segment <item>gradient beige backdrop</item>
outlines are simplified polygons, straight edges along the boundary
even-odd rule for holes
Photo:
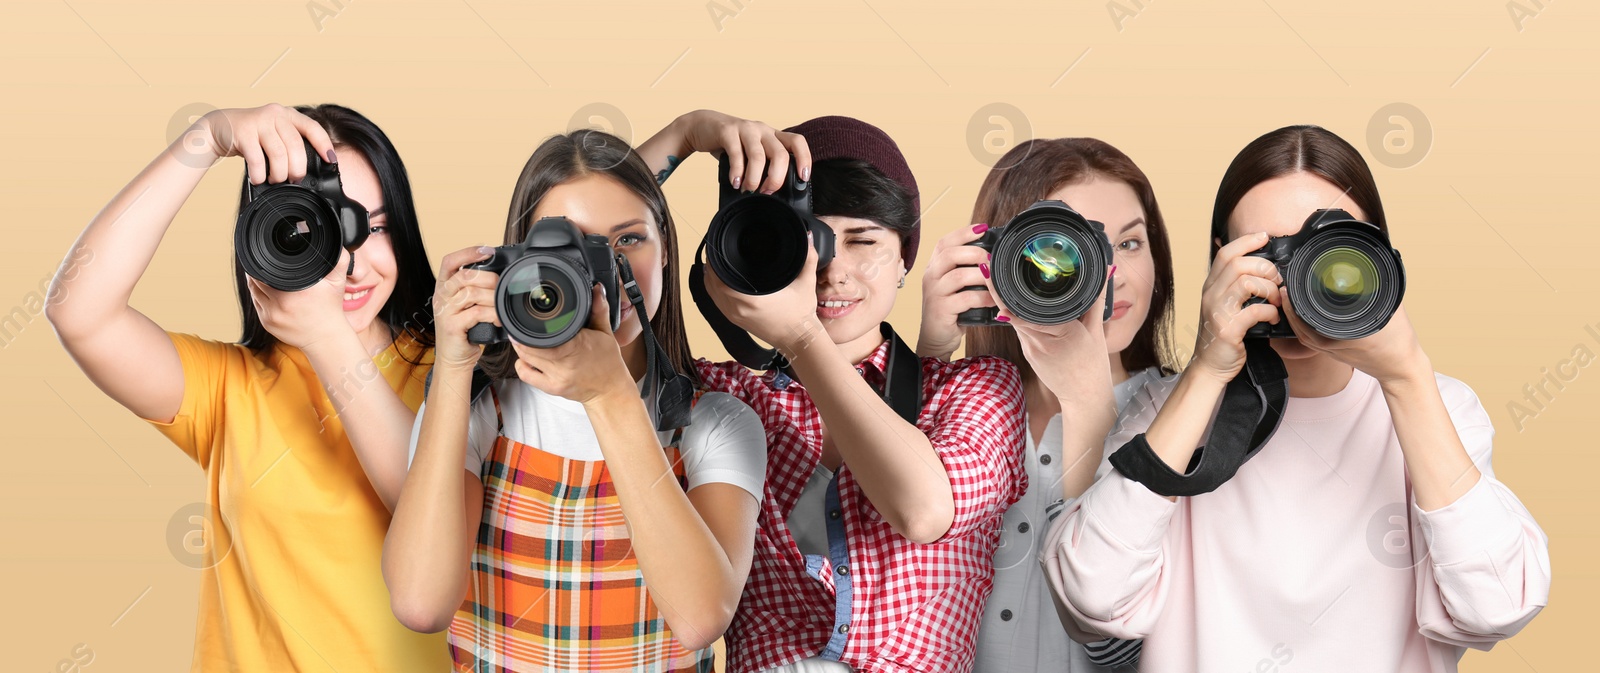
[[[1191,348],[1212,192],[1232,154],[1260,133],[1290,123],[1321,123],[1358,145],[1374,167],[1410,276],[1409,311],[1437,368],[1474,386],[1499,429],[1495,467],[1551,536],[1556,579],[1551,604],[1524,633],[1486,653],[1468,652],[1465,672],[1592,670],[1599,542],[1593,522],[1598,371],[1585,370],[1600,349],[1596,209],[1600,9],[1579,0],[1312,1],[1308,0],[1087,0],[967,3],[896,0],[753,0],[590,2],[291,0],[210,1],[6,0],[0,7],[0,208],[5,234],[0,276],[4,385],[0,390],[0,635],[5,670],[53,672],[58,661],[93,652],[88,670],[183,671],[190,663],[199,576],[184,545],[189,506],[203,493],[200,470],[163,438],[98,392],[65,355],[38,310],[37,296],[74,237],[95,212],[195,114],[208,108],[335,101],[361,110],[387,130],[409,164],[430,256],[500,238],[513,179],[539,140],[574,125],[600,125],[638,143],[682,112],[705,106],[783,126],[820,114],[848,114],[879,124],[898,140],[916,171],[926,212],[922,268],[933,239],[967,223],[977,188],[991,163],[1019,137],[1096,136],[1125,149],[1151,176],[1174,236],[1181,348]],[[229,254],[240,161],[216,167],[180,215],[134,298],[137,306],[165,327],[225,339],[238,335]],[[701,157],[679,170],[667,190],[685,237],[697,238],[714,209],[711,163]],[[914,273],[892,317],[903,335],[917,330],[919,287]],[[722,355],[697,319],[690,330],[701,355]],[[1554,399],[1523,400],[1545,377]]]

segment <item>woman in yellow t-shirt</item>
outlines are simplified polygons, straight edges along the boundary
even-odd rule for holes
[[[443,638],[410,632],[393,617],[380,570],[382,542],[406,472],[409,434],[432,360],[432,314],[428,301],[436,284],[422,244],[404,166],[389,139],[372,122],[353,110],[333,105],[295,109],[272,105],[210,112],[152,161],[89,223],[57,273],[46,315],[69,353],[97,386],[167,436],[199,464],[206,476],[207,534],[193,670],[302,671],[440,671],[449,665]],[[267,183],[292,182],[337,168],[356,240],[365,219],[366,241],[340,256],[330,274],[301,291],[278,291],[245,273],[236,256],[234,274],[242,311],[243,337],[235,344],[168,332],[129,305],[129,297],[181,206],[213,164],[229,156],[243,156],[248,171],[240,202],[242,211]]]

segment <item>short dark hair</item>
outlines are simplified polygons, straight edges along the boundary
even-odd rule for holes
[[[896,233],[903,244],[917,226],[919,216],[910,194],[903,187],[867,161],[851,158],[834,158],[815,162],[812,167],[813,213],[819,216],[840,216],[870,220]]]
[[[394,145],[378,126],[359,112],[336,104],[301,106],[294,108],[323,126],[333,144],[353,149],[370,163],[376,175],[387,215],[386,224],[396,263],[397,278],[395,288],[377,316],[389,326],[392,337],[408,336],[424,348],[431,348],[435,342],[431,299],[435,288],[436,278],[424,248],[407,172]],[[235,255],[234,264],[236,287],[241,309],[243,329],[239,343],[256,352],[265,351],[278,341],[265,329],[255,308],[245,278],[245,274]],[[250,183],[247,176],[242,180],[239,207],[241,213],[249,202]]]

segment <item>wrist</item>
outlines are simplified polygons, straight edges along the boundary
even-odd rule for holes
[[[1391,372],[1387,372],[1382,376],[1375,376],[1378,380],[1381,387],[1386,394],[1403,390],[1436,385],[1433,368],[1430,361],[1425,354],[1419,352],[1415,355],[1401,360],[1403,364]]]

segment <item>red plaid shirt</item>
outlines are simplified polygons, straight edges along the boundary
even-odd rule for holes
[[[1023,462],[1023,396],[1016,367],[998,358],[982,357],[950,362],[921,358],[922,404],[916,425],[929,438],[951,481],[955,510],[950,531],[932,544],[917,544],[895,533],[864,495],[846,464],[836,471],[839,518],[830,525],[830,547],[841,553],[832,530],[843,530],[848,562],[844,570],[815,555],[810,569],[785,522],[821,459],[824,423],[802,383],[771,372],[762,376],[734,362],[715,364],[700,359],[697,369],[708,388],[729,393],[748,403],[764,421],[768,440],[768,467],[751,572],[736,615],[726,635],[730,673],[758,672],[828,653],[859,671],[969,671],[973,664],[977,630],[992,583],[992,561],[1003,513],[1027,488]],[[857,367],[869,384],[881,390],[888,350],[887,342]]]

